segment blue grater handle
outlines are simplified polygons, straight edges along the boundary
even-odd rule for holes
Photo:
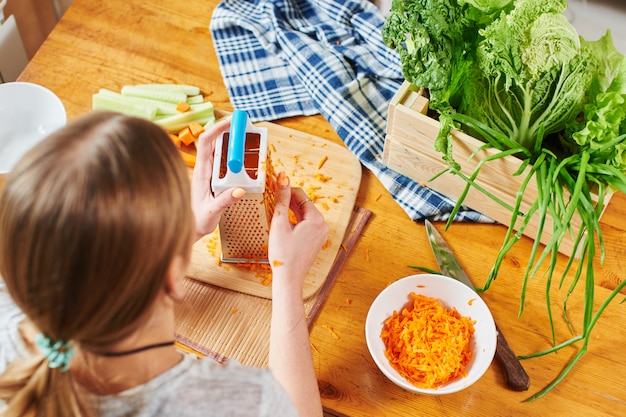
[[[229,139],[228,144],[227,165],[231,172],[238,173],[242,170],[244,162],[244,158],[246,135],[248,116],[246,112],[242,110],[235,110],[232,115]]]

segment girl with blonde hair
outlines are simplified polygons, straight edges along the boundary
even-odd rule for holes
[[[185,294],[183,281],[194,241],[214,230],[222,212],[246,193],[236,187],[215,197],[210,188],[215,138],[229,128],[230,120],[220,122],[199,137],[197,163],[191,179],[176,149],[163,129],[145,120],[104,112],[93,112],[79,118],[53,134],[29,152],[6,178],[0,200],[0,325],[0,416],[180,416],[203,415],[255,416],[321,416],[321,404],[312,362],[301,292],[306,274],[327,236],[328,225],[301,189],[292,188],[283,172],[276,179],[276,207],[270,230],[269,259],[282,261],[273,271],[269,369],[249,368],[230,361],[224,365],[177,351],[174,344],[174,306]],[[300,222],[293,226],[288,220],[290,207]]]

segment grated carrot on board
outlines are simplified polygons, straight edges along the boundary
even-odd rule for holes
[[[328,159],[328,155],[327,157],[326,155],[322,157],[322,159],[318,162],[317,169],[321,169],[324,164],[325,164]]]
[[[421,388],[434,388],[460,377],[467,376],[465,368],[471,358],[470,343],[473,337],[475,321],[461,315],[454,309],[445,309],[438,299],[411,293],[411,302],[400,312],[394,311],[393,315],[385,321],[381,335],[385,348],[385,355],[393,368],[414,385]]]

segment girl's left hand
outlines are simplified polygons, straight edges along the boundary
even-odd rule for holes
[[[224,210],[240,200],[245,194],[245,190],[238,188],[231,188],[218,195],[214,195],[211,185],[212,174],[214,162],[215,143],[218,136],[230,129],[231,119],[230,117],[217,123],[199,136],[197,143],[197,155],[195,167],[193,171],[191,188],[192,206],[196,222],[196,240],[214,231]]]

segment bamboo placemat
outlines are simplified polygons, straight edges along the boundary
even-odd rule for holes
[[[176,338],[177,342],[221,363],[228,359],[234,359],[246,366],[265,367],[268,363],[271,310],[271,300],[215,286],[199,281],[187,278],[185,282],[187,293],[185,299],[177,306],[176,317]],[[332,266],[327,279],[318,292],[305,301],[305,310],[309,325],[313,322],[328,294],[336,277],[372,214],[369,210],[355,207],[339,252]]]

